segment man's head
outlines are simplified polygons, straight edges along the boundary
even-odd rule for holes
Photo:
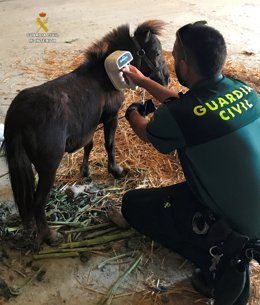
[[[181,84],[188,87],[193,80],[189,78],[195,77],[197,79],[204,79],[211,78],[219,74],[221,71],[225,61],[227,52],[226,49],[226,45],[223,37],[220,32],[213,28],[206,25],[206,22],[197,22],[193,24],[188,24],[180,28],[176,33],[176,40],[174,46],[173,54],[175,61],[175,69],[177,77]]]

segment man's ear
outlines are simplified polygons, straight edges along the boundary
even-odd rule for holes
[[[186,76],[189,70],[189,67],[185,60],[181,59],[180,62],[180,69],[181,75]]]

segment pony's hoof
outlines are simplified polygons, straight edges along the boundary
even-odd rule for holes
[[[86,167],[82,166],[80,170],[80,174],[82,178],[83,177],[87,179],[91,179],[91,171],[89,167]]]
[[[111,173],[115,179],[119,179],[123,178],[127,175],[128,171],[128,170],[123,168],[119,166],[118,167],[111,169],[109,169],[109,173]]]

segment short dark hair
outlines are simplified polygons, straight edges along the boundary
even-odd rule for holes
[[[192,60],[199,73],[205,77],[212,77],[220,73],[225,62],[226,57],[227,53],[225,40],[220,32],[212,27],[198,22],[193,24],[188,24],[182,27],[178,30],[176,34],[178,42],[179,48],[179,53],[183,52],[185,56],[186,56]],[[185,50],[181,50],[182,47]]]

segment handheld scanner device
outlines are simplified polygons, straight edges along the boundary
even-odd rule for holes
[[[121,51],[119,50],[112,53],[106,58],[104,63],[105,69],[113,85],[117,90],[121,90],[126,88],[136,90],[137,86],[135,85],[131,79],[124,76],[122,71],[120,71],[124,68],[129,69],[129,64],[133,59],[133,58],[132,54],[128,51]]]

